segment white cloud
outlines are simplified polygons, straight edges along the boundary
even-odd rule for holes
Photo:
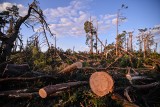
[[[117,23],[117,18],[113,18],[115,19],[112,19],[112,24],[116,25]]]
[[[109,19],[114,18],[118,15],[114,14],[106,14],[104,17],[104,19]]]
[[[152,29],[152,31],[151,31],[153,35],[160,35],[160,29]],[[160,28],[160,23],[159,25],[156,25],[153,27]]]
[[[0,11],[2,11],[6,10],[7,7],[12,7],[12,5],[14,5],[18,6],[19,10],[20,17],[21,16],[25,16],[23,15],[27,14],[27,7],[25,7],[21,4],[11,3],[7,2],[3,2],[5,3],[0,4]]]
[[[119,25],[121,23],[127,22],[127,19],[120,19],[119,17],[118,21]],[[115,25],[117,24],[117,17],[116,17],[112,19],[112,24]]]
[[[5,3],[0,4],[0,11],[2,11],[6,10],[6,7],[11,7],[12,5],[12,4],[8,2],[3,2]]]
[[[90,16],[90,13],[88,12],[87,11],[89,5],[88,5],[91,0],[82,1],[80,0],[73,0],[75,1],[71,1],[69,5],[64,7],[50,8],[43,10],[45,17],[46,15],[46,21],[51,25],[49,25],[51,29],[52,33],[56,34],[58,36],[82,36],[86,35],[84,29],[84,25],[85,21],[89,20]],[[97,24],[97,21],[95,20],[98,20],[98,28],[99,34],[101,33],[105,34],[110,27],[111,26],[116,23],[116,14],[103,14],[105,15],[93,16],[92,15],[92,19],[96,28]],[[26,14],[27,14],[27,9],[29,8],[22,5],[23,4],[18,4],[14,3],[14,5],[17,5],[19,9],[20,15],[23,16]],[[11,7],[12,5],[12,4],[8,2],[3,2],[5,3],[0,4],[0,11],[6,10],[4,9],[7,7]],[[37,27],[36,29],[38,29]]]
[[[49,21],[50,25],[50,27],[53,33],[54,33],[58,36],[80,36],[85,35],[84,28],[83,26],[85,21],[88,20],[89,16],[89,14],[88,13],[84,11],[86,5],[84,4],[87,2],[84,2],[76,0],[77,1],[72,1],[68,6],[64,7],[51,8],[44,10],[44,14],[46,15],[47,21]]]
[[[58,36],[82,36],[86,35],[84,29],[84,25],[85,21],[89,20],[90,18],[90,13],[86,12],[87,8],[88,5],[86,1],[74,0],[76,1],[72,1],[69,5],[65,7],[49,8],[44,10],[44,15],[46,16],[47,20],[50,24],[50,27],[53,33],[54,33]],[[107,15],[92,16],[92,20],[94,21],[95,28],[97,25],[97,19],[98,21],[98,25],[99,33],[103,33],[107,32],[107,28],[108,30],[112,24],[112,19],[115,18],[116,18],[116,14],[105,14]],[[90,0],[86,0],[88,1]]]

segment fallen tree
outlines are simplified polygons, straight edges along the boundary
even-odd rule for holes
[[[59,91],[66,90],[66,89],[81,85],[87,84],[89,82],[83,81],[79,81],[75,82],[71,82],[59,84],[54,85],[50,85],[42,88],[39,90],[39,94],[41,98],[45,98],[50,95]]]
[[[67,73],[72,71],[78,68],[82,68],[82,63],[80,62],[76,62],[68,66],[59,72],[60,73]]]

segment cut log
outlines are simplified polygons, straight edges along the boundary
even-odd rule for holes
[[[70,65],[59,72],[60,73],[67,73],[72,71],[78,68],[82,68],[82,62],[75,62],[77,63],[72,63],[74,64]]]
[[[9,70],[13,70],[13,69],[17,70],[21,70],[26,71],[30,70],[30,68],[28,64],[20,64],[22,65],[14,64],[7,64],[6,68],[4,69]]]
[[[4,70],[3,74],[1,75],[4,75],[6,73],[12,75],[19,75],[24,73],[31,70],[30,69],[30,68],[28,64],[20,64],[22,65],[14,64],[7,64],[5,69]]]
[[[3,96],[5,96],[10,94],[21,93],[26,93],[35,92],[39,90],[36,88],[34,89],[24,89],[12,90],[4,91],[0,91],[0,97]]]
[[[113,88],[114,82],[112,78],[108,73],[104,72],[96,72],[92,74],[90,78],[90,81],[89,81],[91,89],[96,95],[101,97],[109,93],[110,92],[112,92]]]
[[[48,78],[53,79],[57,79],[51,75],[42,75],[44,76],[30,77],[29,78],[23,77],[16,77],[8,78],[0,79],[0,83],[4,83],[13,82],[19,82],[22,81],[20,82],[27,81],[34,81],[35,80]]]
[[[8,97],[11,98],[34,98],[34,96],[38,96],[38,92],[34,92],[32,93],[19,93],[9,94]]]
[[[51,85],[44,87],[39,90],[39,94],[41,98],[47,98],[45,97],[49,96],[54,93],[58,91],[60,91],[68,89],[72,87],[81,85],[89,83],[85,81],[78,81],[76,82],[63,83],[61,84]]]
[[[13,98],[32,98],[32,96],[37,95],[38,95],[37,91],[39,90],[35,88],[36,89],[23,89],[15,90],[1,91],[0,93],[0,97],[4,97]]]

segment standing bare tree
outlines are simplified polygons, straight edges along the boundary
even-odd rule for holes
[[[119,40],[118,35],[119,37],[119,29],[118,31],[119,27],[119,25],[120,19],[121,21],[126,19],[126,17],[122,16],[120,12],[122,9],[127,9],[128,7],[129,6],[125,6],[123,3],[120,9],[118,9],[117,14],[117,24],[116,22],[117,26],[117,30],[116,33],[117,33],[116,37],[117,35],[116,40],[116,57],[118,54],[118,50],[119,52],[118,48]]]
[[[154,43],[154,38],[153,40],[154,36],[155,35],[152,35],[151,31],[146,28],[144,29],[137,29],[141,32],[140,33],[138,37],[139,44],[140,50],[141,50],[143,46],[143,53],[145,59],[147,55],[147,53],[151,52],[151,47]]]

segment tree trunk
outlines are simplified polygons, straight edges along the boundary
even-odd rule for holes
[[[13,31],[6,36],[9,37],[9,38],[4,41],[3,40],[4,46],[3,50],[0,56],[0,63],[2,63],[6,61],[7,57],[9,57],[11,53],[11,51],[14,45],[14,42],[18,36],[19,31],[20,27],[25,20],[28,19],[28,18],[30,15],[32,8],[34,2],[35,5],[34,1],[29,7],[27,15],[23,17],[20,17],[16,22],[15,26],[13,27]]]
[[[40,97],[45,98],[50,95],[56,92],[68,89],[72,87],[80,85],[86,84],[89,82],[83,81],[78,81],[76,82],[63,83],[61,84],[51,85],[44,87],[39,90],[39,93]]]
[[[59,72],[62,73],[66,73],[71,72],[71,71],[76,69],[77,68],[82,68],[82,63],[80,62],[75,62],[77,63],[73,63],[73,64],[68,66]]]
[[[118,32],[119,20],[119,11],[118,9],[117,16],[117,24],[116,22],[117,26],[117,30],[116,41],[116,55],[117,57],[119,53],[118,52],[118,41],[119,43],[118,36]]]

